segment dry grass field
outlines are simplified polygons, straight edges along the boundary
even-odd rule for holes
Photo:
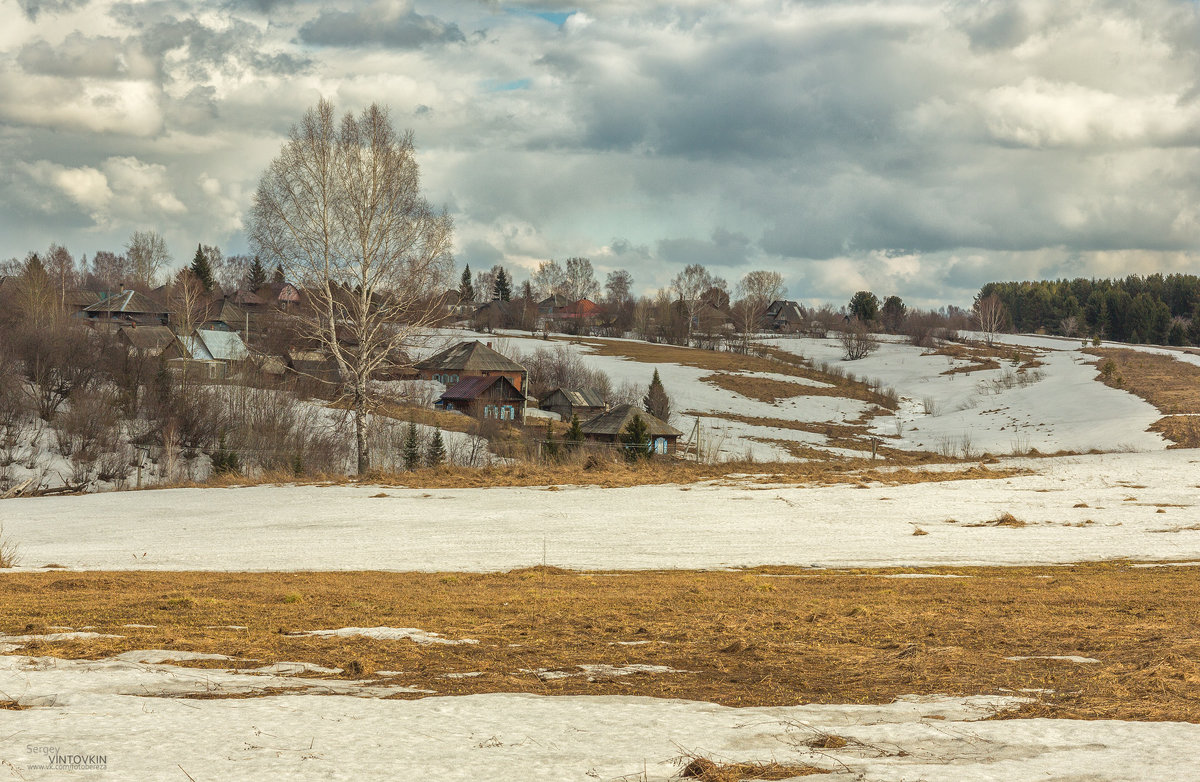
[[[804,703],[883,703],[905,694],[1028,694],[1036,699],[1020,714],[1051,717],[1200,721],[1200,635],[1194,629],[1200,605],[1192,567],[1134,568],[1114,563],[1044,568],[932,569],[911,578],[898,571],[810,571],[769,567],[745,571],[576,573],[546,567],[495,574],[343,573],[13,573],[0,576],[0,629],[10,634],[53,632],[52,627],[89,627],[125,638],[31,644],[15,653],[94,659],[133,649],[171,649],[226,654],[246,661],[192,663],[200,667],[249,667],[277,661],[303,661],[341,669],[355,679],[381,671],[401,672],[388,679],[445,694],[496,692],[641,695],[704,700],[738,706]],[[408,640],[300,636],[291,633],[353,626],[414,627],[478,644],[420,645]],[[623,675],[584,666],[662,665],[676,671]],[[1099,662],[1005,658],[1060,655],[1093,658]]]
[[[1098,358],[1096,364],[1102,371],[1096,378],[1111,387],[1124,389],[1149,402],[1163,413],[1164,417],[1152,425],[1150,429],[1161,433],[1178,448],[1200,448],[1200,423],[1193,416],[1200,415],[1200,366],[1178,360],[1171,356],[1128,349],[1103,348],[1083,351]],[[1108,361],[1112,362],[1107,371],[1103,368]]]

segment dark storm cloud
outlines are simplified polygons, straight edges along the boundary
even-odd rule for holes
[[[41,13],[45,13],[51,15],[80,8],[86,5],[89,0],[17,0],[20,6],[29,19],[36,21]]]
[[[77,31],[68,35],[59,46],[53,46],[42,38],[21,47],[16,61],[26,73],[70,77],[86,77],[124,79],[147,75],[137,73],[135,66],[131,69],[131,59],[136,58],[138,52],[132,51],[130,41],[113,37],[87,37]]]
[[[444,22],[434,16],[422,15],[410,9],[397,13],[382,10],[377,4],[351,11],[327,10],[300,27],[299,36],[303,42],[317,46],[349,47],[371,45],[400,49],[417,49],[430,44],[461,42],[466,38],[456,24]]]
[[[732,233],[724,229],[717,229],[709,241],[690,238],[663,239],[658,241],[656,247],[659,258],[672,265],[680,267],[691,264],[728,267],[745,265],[750,247],[750,240],[742,233]]]

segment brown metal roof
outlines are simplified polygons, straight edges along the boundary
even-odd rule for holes
[[[437,370],[526,372],[525,368],[479,341],[465,341],[416,364],[416,369],[427,370]]]
[[[642,409],[630,404],[623,404],[582,424],[582,430],[585,434],[614,436],[622,433],[635,415],[640,416],[647,427],[649,435],[653,437],[662,436],[681,436],[682,432],[674,428]]]
[[[507,384],[511,390],[513,396],[521,397],[522,395],[508,378],[502,375],[483,377],[469,377],[462,380],[447,389],[440,398],[458,401],[476,399],[495,384],[499,382]]]
[[[171,329],[165,326],[140,326],[136,327],[121,327],[118,332],[135,349],[156,353],[160,352],[174,341],[175,336]]]

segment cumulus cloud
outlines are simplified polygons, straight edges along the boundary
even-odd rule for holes
[[[385,0],[339,10],[307,0],[225,0],[215,7],[188,0],[23,2],[24,18],[0,36],[0,53],[12,66],[0,74],[0,156],[25,163],[0,172],[2,255],[20,255],[84,224],[96,235],[126,235],[149,215],[167,235],[244,246],[241,221],[258,177],[293,122],[322,95],[351,112],[374,100],[389,104],[397,124],[415,129],[425,188],[455,213],[457,253],[474,267],[502,263],[521,274],[546,259],[588,254],[600,271],[627,267],[642,291],[665,285],[684,263],[703,263],[733,281],[750,268],[778,268],[796,298],[839,301],[863,286],[903,295],[917,303],[966,302],[986,280],[1061,274],[1109,274],[1187,268],[1200,243],[1200,18],[1191,4],[1154,0],[1133,5],[1107,0],[1015,0],[1003,3],[828,1],[824,0],[668,3],[588,0],[565,18],[530,0],[511,4]]]

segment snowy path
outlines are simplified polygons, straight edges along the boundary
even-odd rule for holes
[[[1200,451],[1178,450],[1136,454],[1113,454],[1018,461],[1039,472],[1033,476],[897,486],[797,488],[755,484],[633,487],[619,490],[590,487],[408,490],[365,487],[259,487],[240,489],[183,489],[0,501],[0,524],[20,548],[21,565],[35,569],[52,562],[77,569],[184,570],[503,570],[542,563],[580,569],[714,568],[768,564],[843,566],[962,565],[1060,563],[1109,559],[1200,559]],[[1006,512],[1027,523],[1021,528],[978,526]]]

